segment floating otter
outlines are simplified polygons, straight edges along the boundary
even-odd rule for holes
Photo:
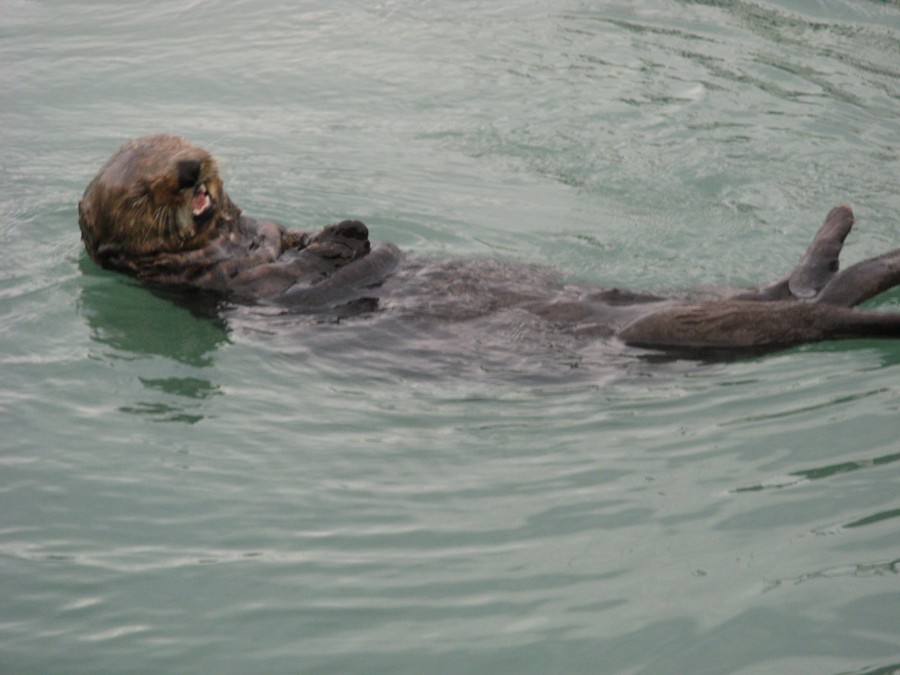
[[[765,287],[710,300],[673,299],[615,289],[605,290],[564,283],[548,269],[483,261],[426,261],[405,259],[393,244],[371,244],[365,224],[350,220],[327,226],[317,233],[294,230],[246,217],[226,194],[213,157],[179,136],[159,135],[136,139],[122,146],[87,187],[79,206],[79,222],[85,249],[98,265],[158,284],[208,290],[240,303],[272,303],[300,311],[394,311],[417,316],[464,320],[494,312],[523,311],[570,335],[620,340],[632,346],[679,352],[736,352],[783,348],[821,340],[864,337],[900,337],[900,313],[862,311],[852,307],[900,283],[900,249],[862,262],[839,273],[839,254],[855,220],[849,206],[833,208],[797,267],[783,279]]]

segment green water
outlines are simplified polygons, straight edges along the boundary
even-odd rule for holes
[[[476,348],[436,355],[413,335],[389,354],[367,347],[364,325],[321,325],[263,312],[196,313],[87,262],[78,239],[76,200],[99,166],[126,138],[165,130],[183,134],[217,155],[231,197],[250,214],[307,229],[350,216],[366,221],[374,239],[389,240],[418,256],[489,257],[551,265],[578,281],[659,291],[707,284],[752,284],[771,280],[793,266],[831,205],[853,203],[858,222],[843,255],[850,262],[900,246],[900,8],[896,3],[855,0],[751,2],[424,2],[7,2],[0,17],[0,673],[893,673],[900,667],[900,343],[861,341],[815,346],[735,363],[653,363],[600,343],[572,355],[512,342],[502,370]],[[869,304],[884,311],[900,311],[896,290]]]

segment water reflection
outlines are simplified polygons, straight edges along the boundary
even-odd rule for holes
[[[212,366],[215,350],[229,342],[229,332],[226,322],[218,313],[217,299],[200,294],[185,295],[163,290],[152,290],[129,279],[98,270],[85,258],[80,263],[84,279],[80,300],[82,314],[87,319],[94,341],[113,347],[118,351],[137,356],[161,356],[195,367]]]
[[[180,405],[174,406],[161,402],[139,402],[132,406],[122,406],[118,409],[123,412],[141,415],[159,421],[173,421],[194,424],[204,419],[204,415],[199,412],[203,400],[222,393],[220,388],[208,381],[200,378],[186,377],[175,377],[155,379],[142,377],[138,379],[149,389],[159,391],[164,393],[196,400],[196,403],[183,403],[179,401]]]
[[[833,464],[796,471],[791,473],[787,476],[775,478],[765,483],[736,488],[734,493],[755,492],[772,489],[780,489],[797,485],[805,482],[829,478],[833,476],[863,469],[867,469],[893,463],[900,460],[900,453],[892,453],[887,455]]]
[[[102,356],[106,360],[142,362],[149,358],[159,357],[178,364],[177,373],[160,377],[158,363],[153,365],[153,376],[147,376],[144,364],[139,365],[136,378],[151,395],[152,399],[125,403],[118,408],[122,412],[139,415],[155,421],[170,421],[194,424],[203,419],[202,408],[205,401],[222,392],[218,385],[194,371],[189,375],[184,374],[184,366],[205,371],[214,365],[216,350],[230,342],[228,324],[220,314],[218,299],[200,294],[181,294],[170,291],[151,289],[125,278],[98,270],[85,258],[80,263],[83,279],[80,301],[80,309],[90,328],[92,341],[113,348]]]

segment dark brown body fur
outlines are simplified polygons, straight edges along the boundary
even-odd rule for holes
[[[177,136],[151,136],[128,142],[107,162],[87,188],[79,205],[79,222],[86,251],[101,266],[161,284],[214,291],[239,302],[274,303],[300,311],[328,311],[360,303],[360,307],[461,321],[498,312],[524,311],[569,334],[598,338],[618,338],[631,345],[665,350],[734,351],[779,348],[821,340],[860,337],[900,337],[900,314],[860,311],[851,307],[900,283],[900,249],[838,272],[838,255],[854,221],[849,206],[833,208],[797,268],[784,279],[766,287],[711,301],[690,302],[616,290],[609,291],[564,284],[549,270],[491,262],[405,260],[391,244],[370,245],[366,227],[357,221],[344,221],[312,234],[245,217],[224,191],[215,163],[208,153]]]

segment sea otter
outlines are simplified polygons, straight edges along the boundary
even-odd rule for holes
[[[296,311],[337,312],[353,306],[363,311],[392,311],[442,320],[464,320],[496,312],[523,311],[570,335],[620,340],[632,346],[680,352],[735,352],[783,348],[815,341],[859,337],[900,337],[900,313],[864,311],[852,307],[900,283],[900,248],[839,272],[838,256],[855,219],[849,206],[833,208],[797,267],[783,279],[762,288],[710,299],[668,298],[619,290],[606,290],[564,283],[551,270],[489,261],[425,261],[405,258],[393,244],[370,244],[366,225],[354,219],[327,226],[317,232],[298,231],[246,217],[227,195],[211,154],[176,135],[155,135],[129,141],[110,158],[87,187],[78,207],[82,238],[89,257],[101,266],[158,284],[211,291],[238,303],[273,303]]]

